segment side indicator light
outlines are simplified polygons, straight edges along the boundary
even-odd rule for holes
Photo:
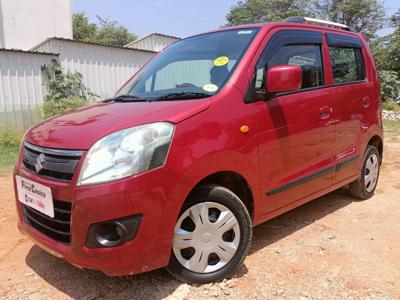
[[[243,133],[248,133],[250,129],[249,126],[245,125],[244,125],[240,127],[240,131]]]

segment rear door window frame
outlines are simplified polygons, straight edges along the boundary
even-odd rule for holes
[[[360,39],[357,37],[336,33],[325,33],[325,37],[328,49],[331,68],[330,72],[332,77],[332,86],[338,86],[356,84],[363,83],[367,82],[367,76],[365,58],[363,51],[364,47]],[[333,72],[333,60],[330,52],[331,48],[342,49],[353,49],[355,58],[357,74],[362,76],[363,79],[345,82],[335,83],[335,80]]]

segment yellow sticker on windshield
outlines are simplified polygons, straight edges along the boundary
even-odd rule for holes
[[[214,61],[214,65],[220,67],[225,65],[229,62],[229,58],[226,56],[221,56],[217,57]]]
[[[208,92],[216,92],[218,90],[218,86],[213,84],[206,84],[203,86],[203,90],[207,91]]]

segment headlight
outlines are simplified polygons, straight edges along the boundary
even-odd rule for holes
[[[155,168],[164,164],[172,137],[174,128],[174,124],[163,122],[149,124],[135,127],[119,131],[111,134],[97,141],[90,149],[84,161],[78,180],[78,185],[101,183],[116,180]]]

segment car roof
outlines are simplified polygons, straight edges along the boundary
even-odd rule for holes
[[[327,31],[335,32],[339,34],[344,34],[348,35],[359,36],[357,37],[364,36],[362,34],[354,31],[347,30],[343,28],[336,28],[331,26],[327,26],[316,24],[303,23],[291,22],[281,21],[279,22],[273,22],[261,23],[249,24],[233,26],[228,26],[205,32],[191,36],[190,37],[198,36],[206,34],[215,32],[219,32],[229,30],[234,30],[252,28],[260,28],[271,27],[269,28],[276,27],[285,26],[297,28],[302,28]]]

